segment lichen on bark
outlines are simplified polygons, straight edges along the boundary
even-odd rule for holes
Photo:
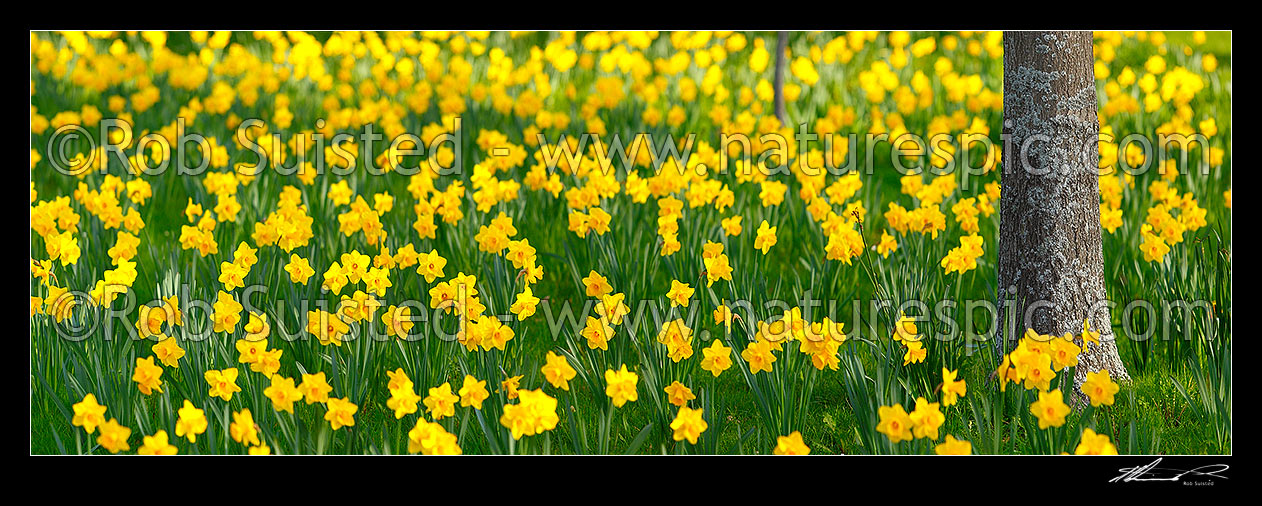
[[[1090,345],[1080,356],[1074,385],[1077,391],[1087,372],[1108,369],[1115,379],[1130,379],[1117,353],[1105,291],[1099,207],[1098,168],[1098,119],[1091,32],[1004,32],[1004,158],[1001,184],[997,298],[999,313],[995,342],[1003,353],[1011,349],[1026,327],[1046,335],[1081,334],[1084,318],[1100,333],[1101,346]]]

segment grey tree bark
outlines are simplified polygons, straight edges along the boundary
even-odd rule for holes
[[[783,90],[784,76],[785,56],[788,33],[780,30],[777,34],[777,40],[775,57],[774,82],[775,113],[780,122],[782,127],[787,125],[785,105]]]
[[[1075,398],[1081,399],[1080,386],[1087,372],[1108,369],[1115,380],[1130,379],[1118,354],[1105,295],[1098,188],[1098,119],[1091,32],[1004,32],[1004,143],[1001,186],[997,298],[999,309],[996,344],[1004,353],[1014,347],[1027,328],[1050,335],[1081,334],[1084,319],[1089,319],[1093,330],[1099,331],[1101,346],[1092,344],[1080,355],[1075,382]]]

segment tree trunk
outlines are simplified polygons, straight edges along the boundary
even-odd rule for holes
[[[780,122],[782,127],[787,126],[785,104],[783,92],[785,57],[788,33],[780,30],[777,34],[777,40],[775,57],[774,82],[775,113]]]
[[[1098,119],[1091,32],[1004,32],[1004,141],[999,233],[997,302],[999,306],[996,346],[1005,352],[1013,348],[1028,327],[1044,335],[1081,334],[1084,320],[1089,318],[1092,329],[1100,333],[1101,346],[1092,344],[1080,354],[1075,381],[1075,398],[1081,400],[1080,386],[1087,372],[1108,369],[1115,380],[1130,379],[1118,354],[1105,295],[1098,185]]]

